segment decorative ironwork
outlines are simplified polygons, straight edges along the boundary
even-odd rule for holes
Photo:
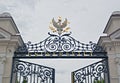
[[[104,60],[98,62],[85,67],[80,69],[73,72],[72,71],[73,79],[73,83],[99,83],[96,81],[100,81],[100,83],[102,83],[102,81],[104,81],[103,83],[110,83],[105,81],[108,80],[107,77],[108,77],[108,73],[107,60],[104,59]]]
[[[102,47],[97,45],[97,44],[90,42],[88,43],[90,44],[85,44],[80,42],[76,40],[72,37],[69,35],[72,33],[66,34],[64,34],[60,36],[61,35],[57,35],[48,33],[50,36],[43,41],[40,42],[35,44],[31,44],[31,42],[29,42],[25,45],[21,47],[18,48],[16,52],[26,52],[24,51],[29,52],[104,52],[103,48]]]
[[[33,52],[35,53],[42,52],[46,53],[51,52],[104,52],[103,48],[102,47],[97,45],[97,44],[90,42],[88,43],[90,44],[86,44],[82,43],[79,41],[70,36],[71,34],[71,32],[67,33],[64,32],[68,32],[68,31],[70,28],[68,26],[69,23],[67,19],[66,18],[64,22],[62,22],[62,18],[60,17],[58,17],[58,22],[55,21],[53,17],[51,24],[50,22],[50,26],[49,27],[53,32],[54,33],[52,35],[49,31],[48,35],[49,33],[49,37],[48,37],[44,40],[38,43],[33,44],[30,42],[29,42],[24,45],[19,47],[16,51],[17,52],[30,52],[28,53]],[[55,34],[54,32],[56,32],[59,34]]]
[[[13,63],[11,77],[11,82],[9,83],[23,83],[27,82],[28,83],[55,83],[55,78],[54,73],[55,75],[55,69],[48,67],[31,63],[24,61],[19,60],[19,59],[23,59],[28,58],[26,59],[39,58],[79,58],[95,58],[102,59],[102,61],[100,61],[85,67],[80,69],[73,72],[72,73],[73,79],[73,83],[96,83],[96,81],[101,81],[105,81],[105,83],[110,83],[109,79],[108,62],[108,58],[106,54],[106,53],[102,47],[97,45],[97,44],[90,42],[87,44],[82,43],[79,41],[70,36],[71,34],[71,32],[68,33],[69,30],[67,18],[63,23],[61,17],[59,17],[57,23],[53,18],[51,23],[49,27],[53,32],[52,35],[49,31],[49,37],[48,37],[44,40],[38,43],[33,44],[30,42],[27,43],[22,46],[18,47],[18,48],[15,52],[15,54],[13,58]],[[56,31],[57,33],[57,34],[55,33]],[[101,83],[103,82],[99,82]],[[106,82],[107,81],[109,82]]]
[[[62,24],[62,18],[60,17],[58,17],[58,22],[55,21],[53,17],[51,24],[50,22],[50,24],[49,28],[54,32],[52,33],[56,32],[60,35],[65,32],[68,32],[70,28],[68,26],[69,23],[66,18],[65,20]]]
[[[14,83],[23,83],[24,81],[28,81],[24,83],[54,83],[54,77],[55,69],[48,67],[36,64],[30,63],[25,61],[17,60],[16,60],[14,61],[13,74],[17,75],[16,76],[16,82]]]

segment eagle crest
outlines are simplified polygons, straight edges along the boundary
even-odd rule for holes
[[[59,36],[60,35],[64,32],[68,32],[70,28],[68,26],[68,22],[66,18],[65,19],[63,23],[61,17],[58,17],[58,21],[57,22],[53,19],[55,18],[53,18],[51,23],[50,24],[49,28],[54,32],[58,32]]]

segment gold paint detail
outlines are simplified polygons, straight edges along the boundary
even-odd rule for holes
[[[86,53],[84,51],[84,56],[86,56]]]
[[[68,27],[68,24],[70,24],[70,21],[69,23],[66,17],[64,21],[62,21],[62,17],[59,16],[58,19],[57,23],[54,19],[54,17],[50,23],[49,27],[52,32],[55,33],[56,32],[60,35],[65,32],[68,32],[70,29],[70,27]]]
[[[35,52],[35,56],[38,56],[37,52],[36,54]]]
[[[90,52],[90,53],[92,57],[92,52]]]

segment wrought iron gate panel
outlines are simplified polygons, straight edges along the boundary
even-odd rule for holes
[[[105,59],[104,59],[100,61],[92,64],[83,68],[77,70],[72,72],[72,82],[75,83],[111,83],[107,81],[110,79],[109,78],[109,74],[107,73],[109,73],[107,60]]]
[[[13,83],[54,83],[54,79],[55,75],[54,77],[55,73],[55,69],[53,68],[48,67],[41,65],[36,64],[27,62],[26,61],[16,60],[18,59],[14,60],[13,73],[13,74],[15,78],[15,80],[13,77],[12,82]]]

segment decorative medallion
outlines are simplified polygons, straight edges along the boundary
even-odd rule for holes
[[[54,19],[54,17],[50,23],[49,28],[54,32],[52,33],[56,32],[60,35],[65,32],[68,32],[70,28],[68,26],[69,23],[66,17],[63,23],[62,20],[62,19],[59,15],[57,23]]]

